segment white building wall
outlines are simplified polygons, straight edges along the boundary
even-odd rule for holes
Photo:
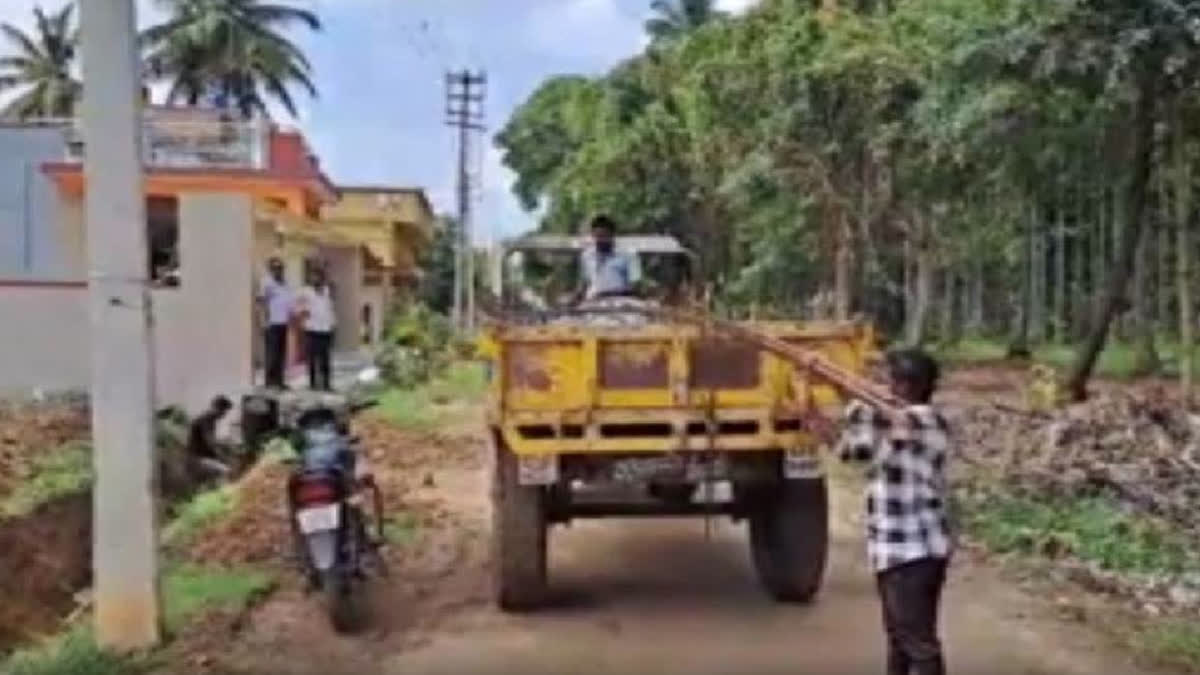
[[[252,315],[253,311],[252,204],[249,196],[223,193],[195,194],[180,197],[180,288],[151,291],[158,406],[180,405],[193,412],[201,410],[215,394],[237,395],[252,386]],[[58,285],[0,282],[0,324],[5,325],[4,349],[0,350],[0,392],[19,392],[87,389],[90,379],[86,288],[81,285]]]
[[[86,389],[90,379],[90,361],[88,339],[88,310],[86,290],[82,285],[34,285],[0,282],[0,323],[3,327],[3,346],[0,350],[0,392],[31,392],[36,389],[51,391]]]

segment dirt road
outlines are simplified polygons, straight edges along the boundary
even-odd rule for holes
[[[511,618],[492,609],[488,594],[486,473],[478,438],[428,440],[419,458],[385,470],[384,482],[409,486],[406,504],[426,509],[421,536],[395,555],[392,580],[376,588],[375,632],[356,638],[333,637],[315,600],[292,588],[281,591],[251,616],[232,643],[217,644],[218,652],[190,658],[204,672],[247,673],[530,673],[776,673],[882,673],[883,656],[877,604],[853,519],[858,497],[845,487],[835,490],[835,541],[824,591],[812,607],[774,605],[757,588],[748,560],[743,527],[714,520],[709,538],[700,520],[583,522],[552,535],[552,575],[558,601],[555,607],[535,616]],[[1085,623],[1072,623],[1055,616],[1052,599],[1038,600],[1004,582],[992,569],[963,555],[953,571],[943,624],[952,672],[988,674],[1119,674],[1146,672],[1112,649]]]

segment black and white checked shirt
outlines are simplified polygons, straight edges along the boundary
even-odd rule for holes
[[[929,405],[914,405],[904,409],[905,424],[894,424],[867,404],[856,401],[846,409],[844,427],[839,444],[839,453],[843,461],[867,462],[866,517],[868,557],[873,568],[877,573],[922,558],[949,558],[955,546],[947,512],[945,466],[951,443],[948,425],[940,413]]]

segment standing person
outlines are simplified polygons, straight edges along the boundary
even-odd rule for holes
[[[311,389],[319,391],[332,391],[331,376],[331,349],[336,322],[331,291],[323,269],[317,268],[312,271],[309,284],[301,291],[299,299],[299,309],[303,318],[306,338],[306,351]]]
[[[641,280],[641,269],[637,254],[617,247],[615,240],[616,227],[613,220],[607,216],[599,215],[591,221],[591,243],[582,253],[582,286],[576,294],[575,301],[634,295]]]
[[[258,297],[264,328],[265,384],[269,388],[286,389],[284,378],[287,353],[287,335],[293,307],[293,295],[291,289],[286,285],[284,262],[277,257],[272,257],[268,263],[268,273],[261,285]]]
[[[931,403],[940,372],[936,361],[922,350],[911,349],[890,353],[886,362],[891,391],[907,403],[899,418],[894,420],[857,400],[846,409],[845,426],[837,442],[842,460],[867,464],[866,517],[868,558],[875,573],[888,643],[887,675],[943,675],[945,664],[937,627],[940,599],[955,541],[947,512],[946,461],[951,450],[950,431],[942,414]],[[838,435],[831,429],[820,429],[819,434],[830,440]]]

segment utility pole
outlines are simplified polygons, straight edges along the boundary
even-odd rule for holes
[[[152,349],[142,165],[139,60],[136,44],[134,0],[87,0],[80,3],[83,74],[83,116],[86,237],[88,243],[92,430],[95,466],[93,556],[96,639],[101,646],[120,651],[138,650],[156,644],[160,638],[156,505],[156,463],[152,421],[154,369]]]
[[[467,70],[446,74],[447,94],[447,125],[458,129],[458,166],[457,191],[459,228],[456,247],[453,314],[453,322],[457,330],[468,333],[473,332],[475,312],[473,233],[471,199],[472,188],[468,168],[472,132],[483,132],[483,104],[485,99],[487,78],[485,72],[473,73]]]

